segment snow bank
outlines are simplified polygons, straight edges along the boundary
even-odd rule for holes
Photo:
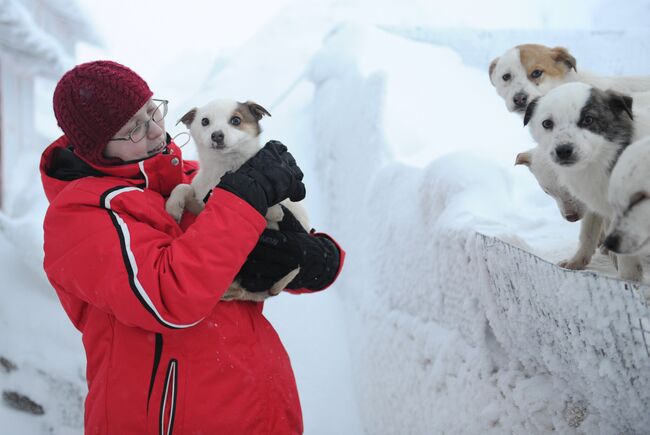
[[[16,411],[8,406],[4,398],[0,411],[0,420],[6,433],[40,434],[45,433],[68,435],[83,433],[83,404],[87,390],[85,376],[85,359],[79,334],[71,325],[52,289],[39,275],[35,275],[14,252],[4,235],[9,234],[30,234],[23,229],[13,228],[9,231],[2,227],[0,233],[0,272],[3,280],[0,289],[0,326],[3,332],[0,336],[0,357],[11,363],[0,364],[0,391],[5,392],[16,392],[28,398],[43,408],[44,415],[35,415]]]
[[[534,180],[510,167],[517,152],[525,149],[528,143],[516,117],[506,113],[483,71],[467,67],[451,49],[413,42],[368,27],[344,25],[331,34],[311,64],[310,77],[315,86],[312,128],[316,139],[318,180],[326,200],[327,225],[348,251],[346,272],[340,277],[338,290],[345,304],[351,331],[354,373],[366,431],[373,434],[412,433],[560,433],[643,433],[649,425],[650,354],[646,345],[650,315],[646,304],[629,284],[589,272],[564,271],[539,258],[485,234],[496,235],[526,247],[533,245],[550,255],[547,234],[560,233],[575,246],[575,226],[568,232],[552,208],[531,218],[540,209]]]

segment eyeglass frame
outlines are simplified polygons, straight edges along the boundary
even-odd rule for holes
[[[134,143],[138,143],[139,142],[146,137],[149,129],[150,122],[154,122],[157,124],[164,119],[168,111],[167,107],[169,102],[168,100],[160,99],[153,99],[153,97],[150,101],[159,102],[154,112],[147,121],[137,124],[134,128],[129,131],[128,136],[124,137],[111,138],[109,141],[130,141]],[[132,137],[132,133],[144,125],[145,132],[142,138],[136,141],[134,141]],[[155,113],[162,105],[165,108],[163,117],[158,121],[154,121],[153,117]]]

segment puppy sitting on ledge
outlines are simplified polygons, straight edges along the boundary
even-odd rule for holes
[[[259,136],[261,132],[259,121],[265,116],[271,116],[269,112],[259,104],[249,101],[242,103],[233,100],[219,99],[200,107],[191,108],[179,121],[188,127],[197,147],[200,166],[197,174],[191,184],[180,184],[173,189],[166,203],[166,211],[179,222],[185,209],[198,215],[203,209],[204,201],[226,172],[235,171],[260,150]],[[247,300],[260,301],[280,293],[295,277],[300,272],[298,267],[278,281],[265,293],[250,292],[243,288],[235,281],[224,295],[221,300]],[[309,223],[305,209],[298,203],[286,200],[281,202],[296,218],[305,229],[309,231]],[[278,223],[285,216],[279,204],[269,208],[266,217],[268,223],[267,228],[278,229]]]

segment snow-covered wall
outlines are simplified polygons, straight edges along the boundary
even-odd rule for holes
[[[311,64],[310,77],[314,85],[312,130],[316,138],[316,171],[325,201],[326,227],[339,238],[349,257],[337,288],[345,304],[351,335],[354,375],[366,431],[373,434],[475,433],[647,433],[650,423],[650,312],[637,287],[593,272],[570,272],[501,240],[528,247],[528,241],[542,249],[544,236],[530,237],[534,232],[562,233],[559,214],[534,216],[533,179],[518,180],[516,170],[508,166],[527,141],[509,142],[524,129],[508,125],[505,109],[490,87],[487,74],[463,65],[449,49],[411,42],[366,26],[342,25],[332,32]],[[399,140],[427,142],[431,145],[407,154]],[[408,67],[405,56],[430,59],[416,71]],[[427,73],[429,81],[414,79]],[[403,104],[396,108],[391,98]]]

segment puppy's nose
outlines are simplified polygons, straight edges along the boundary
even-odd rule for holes
[[[578,221],[581,218],[579,214],[575,213],[573,213],[565,215],[565,219],[570,222],[574,222]]]
[[[211,140],[219,145],[222,145],[224,141],[224,134],[221,130],[217,130],[219,131],[212,132],[211,136]]]
[[[520,108],[525,107],[527,103],[527,94],[523,93],[524,92],[520,92],[516,94],[515,94],[513,98],[514,105]]]
[[[564,144],[560,145],[555,148],[555,152],[559,160],[567,160],[571,158],[573,153],[573,145],[571,144]]]
[[[608,235],[604,241],[603,246],[613,252],[617,252],[620,247],[621,240],[620,235],[616,234],[617,233],[613,233],[609,235]]]

